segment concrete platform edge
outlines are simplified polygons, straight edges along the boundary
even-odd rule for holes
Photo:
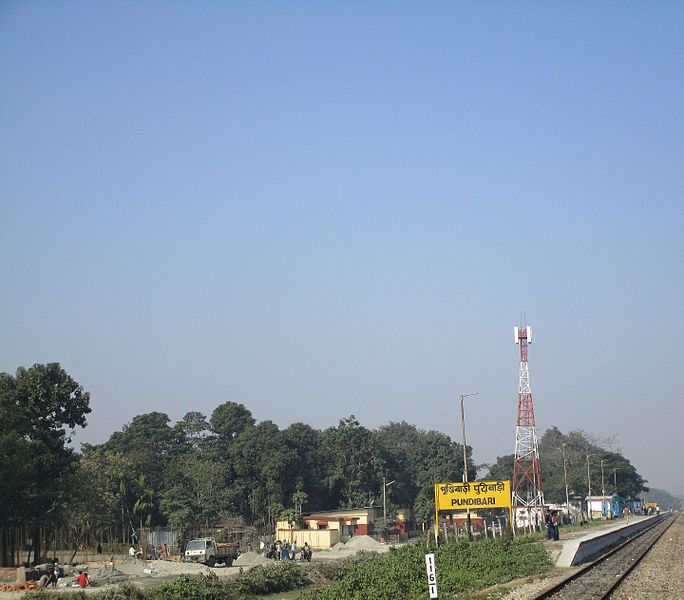
[[[581,538],[570,540],[565,544],[556,562],[556,566],[563,567],[577,566],[589,561],[590,557],[600,555],[602,551],[633,536],[663,519],[663,515],[645,518],[628,525],[622,524],[608,531],[593,532]]]

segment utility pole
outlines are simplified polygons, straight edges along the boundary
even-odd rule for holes
[[[387,526],[386,525],[386,477],[383,476],[383,527]]]
[[[568,514],[568,518],[571,520],[569,498],[568,484],[567,475],[567,470],[565,450],[565,443],[562,443],[562,453],[563,459],[564,479],[565,486],[566,504],[566,509]]]
[[[604,474],[604,470],[603,466],[605,459],[601,459],[600,463],[601,469],[601,473],[602,495],[602,514],[607,512],[605,509],[605,493]],[[606,516],[605,514],[603,515]]]
[[[589,518],[593,520],[593,511],[591,505],[591,489],[590,468],[589,458],[594,455],[592,454],[586,454],[587,467],[588,487],[588,496],[587,509],[589,514]]]
[[[465,424],[464,403],[464,398],[478,395],[478,393],[473,393],[471,394],[461,394],[460,397],[461,422],[463,454],[463,482],[468,484],[467,461],[467,448]],[[471,517],[469,508],[467,508],[467,520],[468,538],[472,543],[472,539]]]
[[[386,527],[386,520],[387,516],[386,505],[386,490],[390,485],[394,484],[396,480],[393,480],[387,483],[385,477],[383,477],[383,526]]]

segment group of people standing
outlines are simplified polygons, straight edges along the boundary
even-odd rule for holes
[[[272,544],[263,546],[264,556],[278,560],[295,560],[297,553],[300,550],[295,539],[291,544],[285,541],[277,540]],[[305,542],[303,547],[301,549],[301,560],[310,560],[312,552],[308,542]]]
[[[559,515],[558,511],[546,511],[545,521],[547,529],[547,539],[552,540],[559,541]]]
[[[171,553],[171,549],[169,545],[165,543],[157,549],[154,545],[150,546],[147,559],[152,560],[168,560]],[[143,552],[142,548],[136,550],[133,544],[129,549],[129,558],[132,560],[143,559]]]

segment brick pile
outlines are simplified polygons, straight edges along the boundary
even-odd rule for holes
[[[29,581],[17,584],[8,584],[6,583],[0,584],[0,592],[6,592],[29,591],[38,589],[38,585],[36,581]]]

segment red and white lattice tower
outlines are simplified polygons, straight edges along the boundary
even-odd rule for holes
[[[528,345],[531,341],[531,326],[526,325],[514,328],[515,343],[520,345],[520,369],[518,393],[518,405],[515,450],[512,489],[512,503],[514,508],[521,508],[526,507],[529,515],[531,521],[539,519],[544,502],[534,410],[528,370]]]

